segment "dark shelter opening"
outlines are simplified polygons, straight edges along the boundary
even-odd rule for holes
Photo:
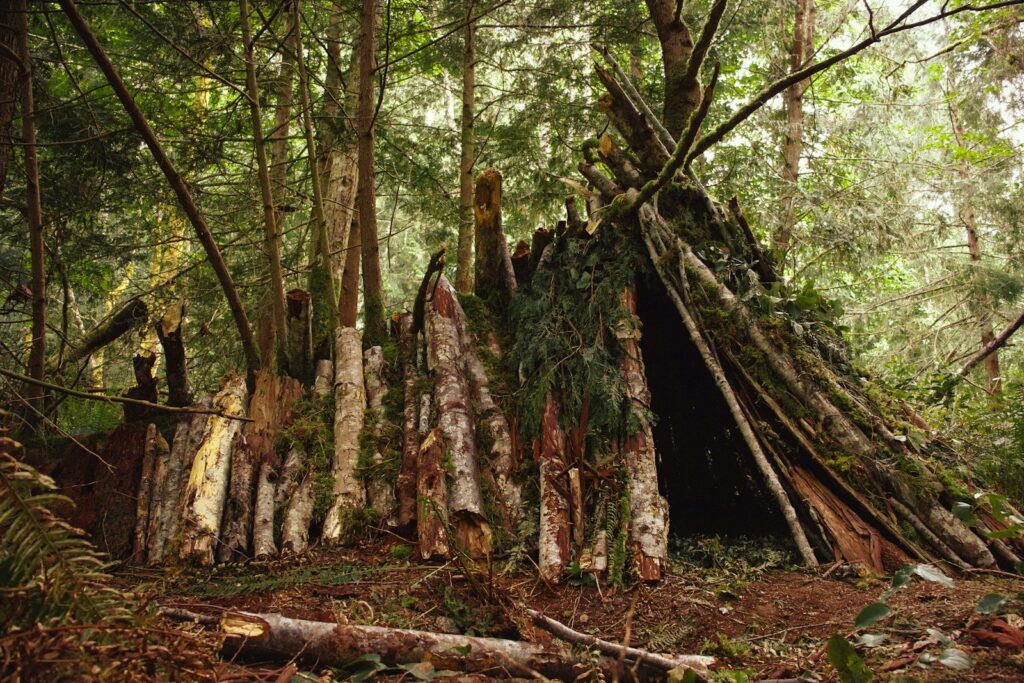
[[[666,293],[656,282],[638,287],[637,305],[642,324],[641,348],[652,398],[651,409],[655,415],[654,440],[658,456],[659,491],[669,502],[670,535],[679,536],[702,534],[747,535],[788,535],[785,522],[765,487],[751,455],[712,376],[689,337],[680,316]]]

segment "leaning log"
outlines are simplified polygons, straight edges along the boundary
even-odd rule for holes
[[[379,656],[382,664],[390,666],[431,662],[436,670],[454,670],[500,678],[525,677],[571,681],[592,670],[595,662],[587,653],[578,656],[559,648],[520,641],[436,633],[403,629],[312,621],[285,617],[279,614],[259,614],[230,611],[222,617],[223,655],[228,658],[239,657],[264,660],[291,661],[297,658],[320,666],[345,667],[368,655]],[[600,656],[596,662],[604,676],[618,680],[632,680],[632,661]],[[642,660],[635,674],[641,679],[664,675],[663,669],[649,667]],[[705,680],[705,672],[695,669],[696,680]]]
[[[412,313],[405,312],[398,315],[399,349],[403,375],[403,397],[404,403],[402,433],[402,460],[396,484],[397,514],[397,523],[400,528],[407,528],[416,520],[417,482],[417,460],[419,452],[419,439],[417,419],[417,403],[416,386],[418,375],[415,364],[416,347]]]
[[[480,468],[476,442],[476,430],[470,406],[469,388],[462,369],[464,349],[460,332],[455,292],[450,283],[442,276],[439,280],[427,313],[428,358],[436,379],[435,400],[438,413],[438,421],[449,450],[452,473],[452,482],[449,492],[449,510],[459,546],[472,557],[484,557],[490,551],[491,531],[486,519],[480,484]]]
[[[187,367],[183,337],[183,328],[185,313],[184,304],[179,301],[168,306],[160,320],[154,325],[164,353],[168,396],[167,403],[172,406],[186,406],[192,404],[192,397],[187,375]]]
[[[568,488],[559,484],[558,478],[565,468],[566,437],[559,422],[557,401],[549,395],[545,407],[542,422],[542,432],[539,440],[535,445],[539,460],[540,478],[540,516],[538,546],[538,565],[541,577],[547,582],[553,584],[560,582],[563,572],[570,560],[570,524],[569,503],[563,492]]]
[[[633,416],[640,426],[636,433],[626,436],[621,448],[629,475],[628,483],[630,506],[630,543],[637,577],[645,581],[660,580],[664,563],[667,557],[668,535],[668,502],[659,494],[656,455],[652,429],[646,414],[651,404],[651,397],[639,342],[640,335],[639,322],[636,312],[636,293],[628,288],[623,294],[624,306],[634,322],[622,336],[623,354],[621,369]]]
[[[346,517],[349,511],[363,506],[366,501],[365,490],[357,472],[359,452],[359,435],[363,426],[365,406],[365,397],[360,333],[353,327],[342,327],[337,330],[336,343],[335,390],[336,408],[334,427],[333,493],[334,499],[324,524],[322,539],[329,544],[341,542],[345,531]]]
[[[148,313],[146,303],[140,299],[133,298],[123,306],[92,329],[78,342],[77,346],[66,355],[63,361],[63,366],[68,366],[83,359],[116,340],[136,327],[146,322]]]
[[[193,461],[190,475],[185,488],[182,518],[182,545],[180,551],[180,558],[202,565],[212,565],[221,527],[221,520],[228,491],[232,446],[243,422],[215,414],[209,417]],[[244,416],[247,394],[244,378],[233,374],[227,377],[223,389],[213,398],[212,407],[227,415]]]
[[[447,531],[448,523],[448,487],[443,463],[444,453],[444,443],[439,429],[435,428],[428,434],[418,452],[417,469],[417,535],[421,557],[425,560],[435,557],[448,558],[450,554]]]
[[[480,297],[492,296],[501,292],[510,292],[516,289],[515,276],[505,236],[502,227],[501,204],[501,191],[502,177],[498,169],[491,168],[486,170],[477,177],[474,200],[475,228],[475,255],[474,290]]]

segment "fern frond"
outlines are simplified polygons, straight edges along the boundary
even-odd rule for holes
[[[38,622],[66,619],[90,623],[129,618],[126,596],[110,587],[103,558],[79,531],[58,517],[52,510],[58,505],[71,503],[66,497],[56,494],[53,480],[12,456],[10,452],[21,448],[19,443],[0,435],[0,597],[0,623],[5,631]]]

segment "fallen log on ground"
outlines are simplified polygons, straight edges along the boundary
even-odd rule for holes
[[[367,655],[379,655],[381,663],[388,666],[429,662],[436,668],[471,673],[482,673],[499,678],[514,676],[543,677],[558,680],[571,681],[598,667],[604,676],[620,680],[632,680],[629,653],[624,661],[607,656],[592,659],[585,654],[577,656],[560,648],[521,641],[447,634],[384,627],[328,623],[289,618],[276,614],[229,612],[221,618],[221,631],[224,636],[223,652],[224,656],[290,661],[297,659],[323,666],[344,667]],[[644,656],[635,672],[640,681],[664,678],[665,668],[651,664],[650,656]],[[699,680],[706,680],[706,670],[698,660],[690,664],[677,657],[680,666],[693,670]]]

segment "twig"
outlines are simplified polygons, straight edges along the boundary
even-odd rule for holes
[[[118,397],[75,390],[32,378],[25,375],[0,368],[0,375],[72,396],[111,403],[120,403],[140,406],[164,412],[183,414],[205,414],[247,422],[254,422],[252,418],[230,414],[216,410],[177,406],[170,406],[127,397]]]

